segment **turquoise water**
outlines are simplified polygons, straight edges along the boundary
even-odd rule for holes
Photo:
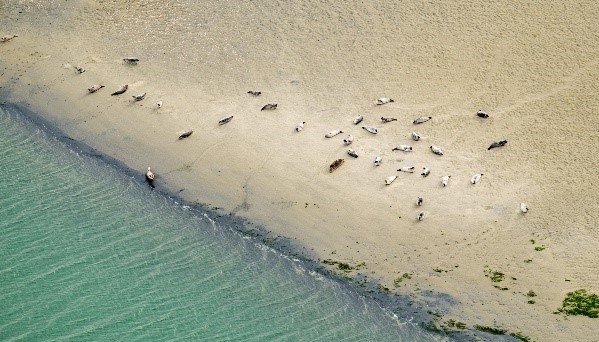
[[[151,190],[148,186],[100,160],[78,154],[13,111],[0,108],[0,171],[2,175],[0,192],[0,341],[21,340],[98,340],[148,341],[171,340],[250,341],[429,341],[438,339],[408,323],[400,323],[392,314],[333,280],[306,269],[301,262],[292,260],[239,234],[220,223],[198,214]]]

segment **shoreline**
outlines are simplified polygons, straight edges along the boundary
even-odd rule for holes
[[[56,129],[125,165],[136,178],[149,166],[158,174],[157,187],[167,186],[186,203],[201,203],[225,217],[231,213],[286,239],[312,260],[330,260],[330,272],[342,264],[355,268],[348,275],[364,274],[390,290],[428,302],[427,290],[448,295],[435,302],[446,319],[503,328],[542,340],[586,339],[592,334],[594,321],[552,315],[566,293],[580,287],[598,291],[595,223],[599,171],[594,168],[598,121],[595,111],[599,81],[596,30],[579,17],[588,13],[573,7],[476,3],[467,11],[455,4],[438,6],[416,3],[388,4],[392,10],[382,12],[367,6],[357,13],[351,6],[311,4],[329,17],[318,26],[306,24],[314,13],[310,7],[290,6],[288,12],[277,13],[277,2],[240,10],[231,3],[213,7],[223,20],[190,18],[173,8],[173,22],[158,8],[126,8],[129,19],[140,19],[139,27],[117,14],[128,6],[115,2],[100,6],[84,1],[58,15],[58,22],[23,29],[22,15],[11,9],[19,37],[0,46],[0,60],[5,65],[0,80],[9,102],[25,103],[32,113],[41,113]],[[386,188],[382,180],[406,164],[433,169],[429,178],[401,173],[397,181]],[[408,142],[413,128],[424,137],[410,154],[389,151],[392,146]],[[370,135],[350,122],[359,113],[380,127],[379,135]],[[341,141],[350,132],[361,158],[350,159]],[[240,32],[224,23],[265,17],[273,20],[245,21],[249,29]],[[119,59],[135,50],[143,60],[136,66],[126,65]],[[423,195],[426,220],[417,222],[416,195]],[[430,144],[440,144],[447,154],[439,159],[425,152]],[[489,281],[488,272],[505,272],[506,278],[500,285]],[[507,147],[487,152],[490,141],[507,138]],[[378,107],[371,102],[379,96],[392,96],[396,102]],[[110,91],[126,83],[131,89],[121,97],[108,96]],[[330,162],[345,157],[345,165],[332,174],[327,171]],[[410,120],[421,115],[434,116],[432,121],[415,127]],[[279,109],[269,113],[259,112],[262,104],[278,101]],[[99,82],[107,87],[96,94],[86,94],[86,88]],[[188,139],[177,141],[179,131],[191,128],[196,132]],[[348,131],[335,139],[323,138],[332,128]],[[440,175],[452,173],[449,188],[440,188]],[[145,101],[132,103],[130,95],[148,91]],[[469,184],[471,174],[486,173],[477,186]],[[473,115],[480,108],[492,115],[483,122]],[[528,202],[531,211],[525,216],[518,211],[519,202]],[[180,30],[162,32],[160,24],[165,20]],[[379,116],[397,116],[398,122],[381,124]],[[537,292],[536,305],[527,304],[527,291]],[[304,130],[296,135],[293,129],[298,121],[308,121]],[[569,35],[562,30],[564,17],[572,18]],[[245,94],[250,88],[264,91],[258,99]],[[232,114],[233,122],[219,127],[218,120]],[[378,153],[385,159],[379,168],[371,164]],[[79,62],[88,70],[78,76],[73,70]],[[394,281],[405,274],[410,275],[396,287]],[[153,106],[158,99],[165,102],[160,110]],[[463,16],[481,10],[486,16]],[[190,21],[200,27],[176,26]],[[279,16],[292,24],[279,26]],[[548,19],[537,22],[529,17]]]

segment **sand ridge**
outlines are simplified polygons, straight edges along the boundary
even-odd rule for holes
[[[453,305],[440,306],[452,316],[473,324],[498,325],[542,340],[589,339],[593,323],[577,317],[566,321],[552,314],[566,292],[582,287],[597,291],[596,256],[592,253],[596,245],[597,157],[592,151],[597,145],[597,31],[592,24],[596,7],[591,1],[561,6],[534,2],[449,4],[389,3],[384,6],[352,3],[335,5],[266,3],[246,4],[204,4],[205,18],[193,19],[185,14],[185,2],[180,2],[168,13],[151,1],[143,9],[108,0],[98,4],[82,1],[73,14],[62,14],[63,26],[39,31],[23,25],[14,40],[2,45],[3,84],[13,84],[12,97],[50,114],[68,134],[143,171],[150,164],[159,177],[157,182],[179,190],[187,200],[207,203],[262,224],[310,249],[315,258],[333,258],[355,265],[365,261],[369,273],[393,289],[393,280],[406,271],[413,275],[401,291],[433,290],[453,296]],[[484,275],[485,266],[501,270],[517,280],[505,280],[509,291],[498,291]],[[406,165],[432,168],[429,178],[395,171]],[[351,132],[359,159],[349,157],[341,140]],[[138,66],[125,65],[120,58],[136,52],[142,58]],[[65,27],[82,25],[86,43],[76,34],[64,31]],[[524,293],[532,289],[539,295],[535,305],[526,304]],[[507,138],[506,147],[486,151],[490,142]],[[97,82],[107,86],[96,94],[86,94],[86,88]],[[327,168],[338,157],[347,161],[333,174]],[[379,107],[373,101],[380,96],[390,96],[396,101]],[[178,141],[178,132],[191,127],[195,132],[189,139]],[[108,96],[123,83],[131,86],[121,97]],[[427,149],[432,144],[444,148],[445,156],[435,156]],[[398,144],[412,144],[414,152],[391,151]],[[531,211],[524,217],[518,210],[521,200],[529,203]],[[411,120],[424,114],[434,119],[417,126]],[[380,132],[373,136],[361,128],[364,124],[377,126]],[[279,103],[275,112],[260,112],[265,103]],[[71,66],[83,63],[88,71],[77,76]],[[131,94],[148,92],[145,100],[132,103]],[[329,140],[323,135],[334,128],[345,132]],[[222,127],[217,121],[230,114],[236,118]],[[380,116],[397,116],[399,121],[383,124]],[[451,174],[449,186],[442,189],[439,178]],[[470,176],[485,173],[479,184],[471,185]],[[492,116],[482,120],[474,115],[481,108]],[[357,127],[350,121],[360,113],[366,117]],[[409,138],[414,129],[424,137],[416,143]],[[302,133],[293,131],[298,121],[307,121]],[[385,187],[385,177],[395,174],[400,178]],[[257,88],[264,93],[256,98],[245,92]],[[425,221],[415,221],[420,209],[426,211]],[[372,162],[377,154],[384,158],[378,168]],[[422,208],[414,206],[418,195],[425,199]],[[533,249],[538,244],[548,248],[540,253]],[[155,109],[158,100],[165,102],[163,108]]]

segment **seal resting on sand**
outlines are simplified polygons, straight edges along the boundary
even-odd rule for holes
[[[491,149],[504,146],[506,143],[507,145],[507,140],[503,140],[501,141],[493,142],[488,148],[488,150],[492,150]]]
[[[94,93],[98,91],[99,90],[105,86],[101,85],[95,85],[97,84],[93,85],[89,88],[88,87],[88,92],[90,93]]]
[[[123,61],[127,63],[128,64],[137,64],[139,62],[139,58],[133,57],[125,57],[124,59],[123,57]]]
[[[385,183],[386,185],[390,185],[394,180],[398,178],[398,176],[390,176],[385,179]]]
[[[442,186],[445,187],[448,185],[448,182],[451,176],[447,175],[442,177]]]
[[[476,174],[472,176],[471,181],[472,184],[476,184],[481,178],[484,174],[480,173],[481,174]]]
[[[442,155],[444,154],[441,148],[440,148],[436,146],[432,145],[433,146],[430,146],[431,151],[435,154],[438,155]]]
[[[83,66],[79,66],[79,65],[75,67],[76,72],[80,74],[86,71],[84,67]]]
[[[411,134],[411,138],[413,141],[417,141],[420,140],[421,136],[417,133],[416,132],[412,132]]]
[[[350,145],[353,141],[353,137],[350,133],[343,141],[345,145]]]
[[[261,109],[261,111],[266,110],[273,110],[277,109],[277,104],[275,103],[273,104],[268,104],[264,105]]]
[[[223,125],[229,122],[233,119],[234,116],[232,115],[225,117],[218,121],[219,125]]]
[[[358,124],[363,121],[364,117],[361,115],[357,116],[357,117],[353,119],[353,123],[357,125]]]
[[[373,134],[377,134],[378,132],[378,128],[371,126],[363,126],[362,128],[369,132]]]
[[[163,104],[163,102],[162,101],[158,101],[156,104],[157,108],[161,108]]]
[[[490,116],[487,113],[481,110],[478,110],[476,113],[477,116],[483,118],[487,118]]]
[[[256,96],[260,96],[261,94],[261,92],[259,91],[250,90],[246,93]]]
[[[391,122],[393,121],[397,121],[397,119],[392,117],[381,117],[382,122],[385,123]]]
[[[146,180],[151,183],[152,182],[155,180],[156,176],[154,172],[152,170],[151,172],[151,167],[148,167],[147,169],[146,176]]]
[[[145,91],[144,93],[138,95],[134,95],[131,97],[135,100],[133,101],[140,101],[144,99],[146,95]]]
[[[382,98],[378,98],[375,102],[376,105],[382,105],[387,103],[394,102],[394,100],[388,97],[380,97]]]
[[[415,168],[414,166],[404,166],[397,170],[398,171],[409,173],[413,173]]]
[[[193,130],[189,129],[191,130],[186,130],[181,133],[180,132],[179,139],[183,139],[188,137],[192,135],[193,134]]]
[[[302,131],[306,122],[301,122],[297,124],[295,128],[296,132],[298,132]]]
[[[331,138],[341,133],[343,133],[343,131],[339,130],[333,130],[331,131],[326,134],[325,135],[326,138]]]
[[[523,214],[528,212],[528,208],[527,204],[523,203],[521,203],[520,206],[520,210]]]
[[[423,170],[424,171],[420,174],[424,177],[427,177],[430,173],[430,169],[426,167],[424,167]]]
[[[418,197],[416,203],[417,206],[421,206],[423,202],[423,201],[422,197]]]
[[[337,169],[344,163],[344,159],[337,159],[330,165],[329,172],[331,173]]]
[[[407,145],[398,145],[391,150],[393,151],[398,150],[406,152],[410,152],[412,151],[412,147]]]
[[[17,35],[6,35],[0,38],[0,42],[7,42],[19,36]]]
[[[418,214],[417,219],[418,221],[422,221],[424,218],[424,211],[422,211]]]
[[[355,158],[358,158],[358,154],[357,153],[354,149],[350,148],[349,148],[347,152],[348,154],[349,155]]]
[[[374,165],[376,166],[380,166],[382,162],[382,158],[379,156],[377,156],[374,161]]]
[[[110,95],[112,96],[118,95],[122,94],[128,90],[128,85],[126,84],[121,86],[119,86],[121,87]]]
[[[433,118],[430,116],[423,116],[416,118],[413,120],[413,124],[420,124],[428,121]]]

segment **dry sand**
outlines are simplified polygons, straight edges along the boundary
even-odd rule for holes
[[[305,248],[313,258],[338,260],[353,265],[365,262],[367,276],[380,279],[384,286],[426,301],[425,291],[451,295],[447,303],[435,303],[433,309],[461,322],[506,328],[541,341],[597,341],[597,321],[584,317],[564,318],[553,313],[567,292],[583,287],[599,293],[598,173],[599,119],[599,5],[594,1],[553,2],[535,1],[420,2],[404,1],[323,3],[316,1],[289,4],[283,1],[219,2],[172,1],[168,6],[157,0],[135,3],[105,0],[35,5],[20,1],[0,2],[1,34],[19,34],[18,38],[0,45],[0,85],[11,101],[20,101],[45,114],[69,135],[143,172],[149,164],[159,177],[158,185],[177,190],[189,201],[209,204],[257,223]],[[484,274],[485,269],[499,270],[507,275],[500,291]],[[431,167],[430,177],[397,172],[400,166]],[[350,158],[341,140],[351,132],[359,158]],[[330,162],[345,157],[345,164],[332,174],[327,171]],[[413,275],[396,290],[392,281],[405,272]],[[134,66],[123,64],[121,57],[137,55],[141,62]],[[489,143],[507,138],[506,147],[486,151]],[[122,84],[129,84],[129,91],[118,97],[108,96]],[[412,125],[412,119],[424,114],[434,119],[421,125]],[[413,144],[412,153],[391,151],[398,144]],[[446,155],[439,157],[428,151],[431,144],[443,147]],[[195,132],[189,139],[178,141],[178,132],[190,128]],[[375,98],[390,95],[394,102],[376,107]],[[86,89],[97,82],[107,87],[89,95]],[[361,129],[362,124],[380,127],[376,136]],[[265,103],[279,103],[276,111],[259,111]],[[132,102],[131,96],[145,91],[148,95],[142,102]],[[492,116],[484,121],[473,114],[482,108]],[[227,115],[235,115],[231,122],[221,127],[216,122]],[[528,203],[531,212],[523,216],[519,211],[520,202]],[[345,132],[328,140],[325,133],[336,128]],[[469,184],[471,175],[485,173],[479,184]],[[408,134],[416,130],[424,139],[412,143]],[[448,188],[441,188],[440,177],[452,175]],[[395,116],[399,121],[381,124],[380,116]],[[366,120],[356,127],[351,120],[360,113]],[[384,186],[385,177],[400,175],[392,185]],[[82,64],[88,70],[79,76],[72,67]],[[529,289],[536,293],[535,304],[527,304]],[[303,120],[306,128],[298,134],[293,127]],[[245,92],[259,89],[264,95],[255,98]],[[378,168],[372,163],[378,154],[385,160]],[[420,209],[426,212],[425,221],[415,221]],[[418,195],[425,199],[422,208],[414,206]],[[165,104],[160,110],[154,106],[159,99]]]

